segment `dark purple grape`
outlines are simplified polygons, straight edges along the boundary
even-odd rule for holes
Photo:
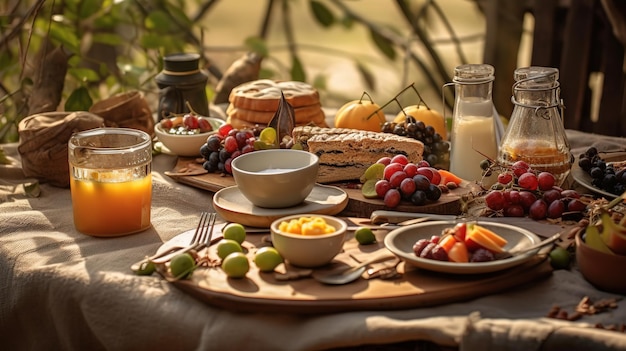
[[[560,201],[556,200],[558,201],[554,201],[548,206],[547,213],[547,217],[553,219],[555,219],[561,217],[566,208],[564,201]]]
[[[495,257],[493,253],[483,248],[479,248],[473,252],[470,258],[470,262],[487,262],[494,261]]]
[[[525,214],[524,208],[519,204],[510,204],[504,208],[504,215],[507,217],[523,217]]]
[[[529,215],[531,219],[538,220],[544,219],[547,217],[548,207],[547,203],[543,200],[542,199],[538,199],[530,206],[529,211]]]
[[[426,191],[426,195],[427,199],[432,201],[436,201],[441,197],[442,193],[442,192],[438,185],[432,184],[430,184],[428,190]]]
[[[422,190],[417,190],[411,195],[410,200],[412,204],[417,206],[421,206],[425,205],[428,199],[427,198],[426,193]]]
[[[413,176],[413,180],[415,183],[417,191],[418,190],[426,191],[429,187],[431,184],[429,179],[425,176],[421,174],[416,174],[418,175]]]
[[[562,198],[561,192],[555,189],[551,189],[544,192],[542,197],[545,202],[549,205],[553,203],[554,201],[559,200]]]
[[[214,151],[219,151],[219,150],[221,147],[221,139],[215,135],[211,135],[213,136],[208,137],[207,142],[206,144],[209,150]]]
[[[578,199],[572,199],[567,202],[567,211],[576,212],[581,212],[585,210],[587,205]]]

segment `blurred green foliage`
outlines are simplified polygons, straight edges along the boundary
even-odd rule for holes
[[[0,142],[17,142],[17,123],[28,114],[30,97],[36,85],[40,67],[47,69],[44,57],[51,49],[61,47],[70,56],[63,86],[61,105],[57,109],[67,111],[88,110],[93,102],[116,93],[131,89],[147,91],[154,88],[153,78],[161,69],[163,55],[186,51],[201,52],[206,69],[217,78],[222,74],[210,64],[211,49],[204,44],[203,37],[211,24],[201,20],[220,0],[9,0],[0,4]],[[236,43],[236,50],[258,52],[264,57],[271,57],[273,52],[267,44],[270,23],[280,26],[287,39],[288,61],[277,67],[283,68],[293,80],[308,81],[319,89],[325,89],[324,77],[309,78],[294,31],[290,16],[292,9],[306,9],[318,25],[325,28],[340,26],[349,31],[357,25],[367,29],[371,40],[383,56],[392,61],[402,56],[424,70],[425,65],[423,55],[429,56],[428,60],[434,63],[434,68],[426,73],[428,82],[438,90],[449,78],[425,31],[424,18],[429,13],[445,18],[436,1],[412,0],[380,0],[382,6],[396,6],[403,18],[399,19],[411,32],[403,33],[396,29],[378,25],[375,14],[369,19],[355,13],[343,0],[266,0],[265,12],[257,14],[264,19],[257,33],[249,33],[243,43]],[[374,86],[374,76],[367,65],[355,58],[354,64],[368,88]],[[416,37],[426,49],[417,54],[410,46],[410,37]],[[271,78],[276,72],[264,67],[261,74],[265,78]],[[207,86],[210,98],[213,87]],[[242,4],[250,0],[241,0]]]

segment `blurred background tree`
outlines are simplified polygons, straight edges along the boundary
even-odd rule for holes
[[[319,88],[324,107],[338,107],[367,91],[381,106],[413,82],[431,107],[442,110],[442,85],[450,81],[454,66],[469,62],[481,62],[485,25],[479,1],[461,0],[280,0],[253,1],[240,0],[9,0],[0,3],[0,142],[17,141],[17,122],[35,112],[62,110],[69,111],[88,110],[93,103],[117,93],[130,90],[141,90],[155,110],[158,92],[154,78],[161,70],[163,56],[178,52],[199,52],[202,57],[201,66],[209,72],[208,97],[212,99],[217,81],[232,62],[252,50],[263,56],[261,78],[305,81]],[[389,104],[389,113],[396,113],[402,105],[418,103],[417,96],[399,96],[399,104]],[[448,105],[452,100],[452,92],[443,90]]]

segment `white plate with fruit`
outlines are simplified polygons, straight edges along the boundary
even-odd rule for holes
[[[539,249],[504,259],[498,259],[498,253],[525,248],[540,242],[541,238],[526,229],[502,223],[488,222],[473,222],[433,221],[408,226],[393,230],[385,237],[384,244],[393,253],[408,263],[419,268],[438,272],[456,274],[476,274],[496,272],[516,266],[527,261],[537,254]]]

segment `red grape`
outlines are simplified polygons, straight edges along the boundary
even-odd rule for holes
[[[540,172],[537,176],[539,190],[545,191],[551,189],[555,184],[556,180],[553,174],[552,174],[548,172]]]
[[[391,162],[391,158],[387,156],[380,158],[376,163],[384,164],[385,166],[390,164]]]
[[[401,196],[400,192],[396,189],[391,188],[384,196],[383,199],[384,205],[390,208],[394,208],[398,206],[400,202],[401,198]]]
[[[557,200],[558,201],[554,201],[548,206],[547,215],[548,218],[554,219],[558,218],[562,216],[563,212],[565,212],[565,204],[563,201]]]
[[[233,128],[234,127],[230,124],[226,123],[227,124],[224,124],[218,128],[218,133],[222,136],[226,137]]]
[[[431,243],[428,239],[419,239],[413,246],[413,251],[418,257],[425,248],[427,246]]]
[[[513,179],[513,177],[511,173],[507,172],[506,173],[502,173],[498,175],[498,182],[505,185],[510,183]]]
[[[183,118],[183,124],[189,129],[196,129],[199,127],[198,122],[198,118],[194,115],[190,114],[186,114]]]
[[[416,165],[419,167],[417,168],[422,167],[429,167],[431,166],[429,162],[425,160],[422,160],[418,161]]]
[[[553,189],[550,190],[546,191],[545,191],[541,197],[545,200],[548,205],[557,200],[560,200],[562,197],[561,192],[557,190]]]
[[[389,165],[385,166],[383,175],[385,179],[390,180],[391,176],[395,173],[403,170],[404,166],[398,163],[390,163]]]
[[[524,161],[516,161],[512,166],[512,170],[515,175],[515,176],[519,177],[530,169],[530,166]]]
[[[538,185],[538,180],[536,175],[530,172],[525,172],[527,173],[524,173],[518,177],[518,182],[519,186],[525,189],[533,191],[537,189]]]
[[[519,204],[510,204],[504,208],[504,215],[508,217],[523,217],[525,214],[524,208]]]
[[[404,166],[403,171],[409,176],[407,177],[411,177],[411,178],[417,174],[417,172],[418,166],[413,163],[409,163]]]
[[[531,219],[538,220],[545,219],[547,215],[548,207],[547,203],[543,200],[542,199],[538,199],[530,206],[529,211],[529,215]]]
[[[408,198],[416,191],[416,187],[415,183],[412,178],[406,177],[408,178],[403,179],[400,184],[400,191],[402,195],[406,198]]]
[[[561,196],[564,197],[569,198],[576,199],[580,198],[580,194],[575,190],[573,190],[567,189],[569,190],[565,190],[561,191]]]
[[[585,210],[587,205],[578,199],[572,199],[567,202],[567,211],[576,212],[581,212]]]
[[[234,151],[238,150],[239,146],[234,136],[227,136],[224,140],[224,149],[231,155]]]
[[[400,187],[401,182],[405,179],[409,177],[408,176],[404,171],[398,171],[394,173],[390,177],[389,181],[392,187],[396,188]]]
[[[503,194],[506,202],[510,203],[511,204],[520,204],[521,200],[520,193],[518,190],[510,189],[506,189]]]
[[[495,190],[494,191],[490,191],[486,196],[485,198],[486,204],[489,208],[495,211],[502,210],[504,207],[506,202],[504,197],[503,192]]]
[[[524,209],[528,210],[530,207],[537,199],[536,195],[534,193],[527,191],[520,191],[520,202]]]
[[[385,194],[392,188],[388,180],[383,179],[378,181],[375,184],[375,190],[379,198],[384,198]]]
[[[203,118],[199,118],[198,121],[198,126],[201,132],[205,132],[212,131],[213,129],[210,123],[207,119]]]
[[[403,154],[397,154],[391,158],[391,163],[399,163],[403,165],[403,166],[409,163],[407,156]]]

